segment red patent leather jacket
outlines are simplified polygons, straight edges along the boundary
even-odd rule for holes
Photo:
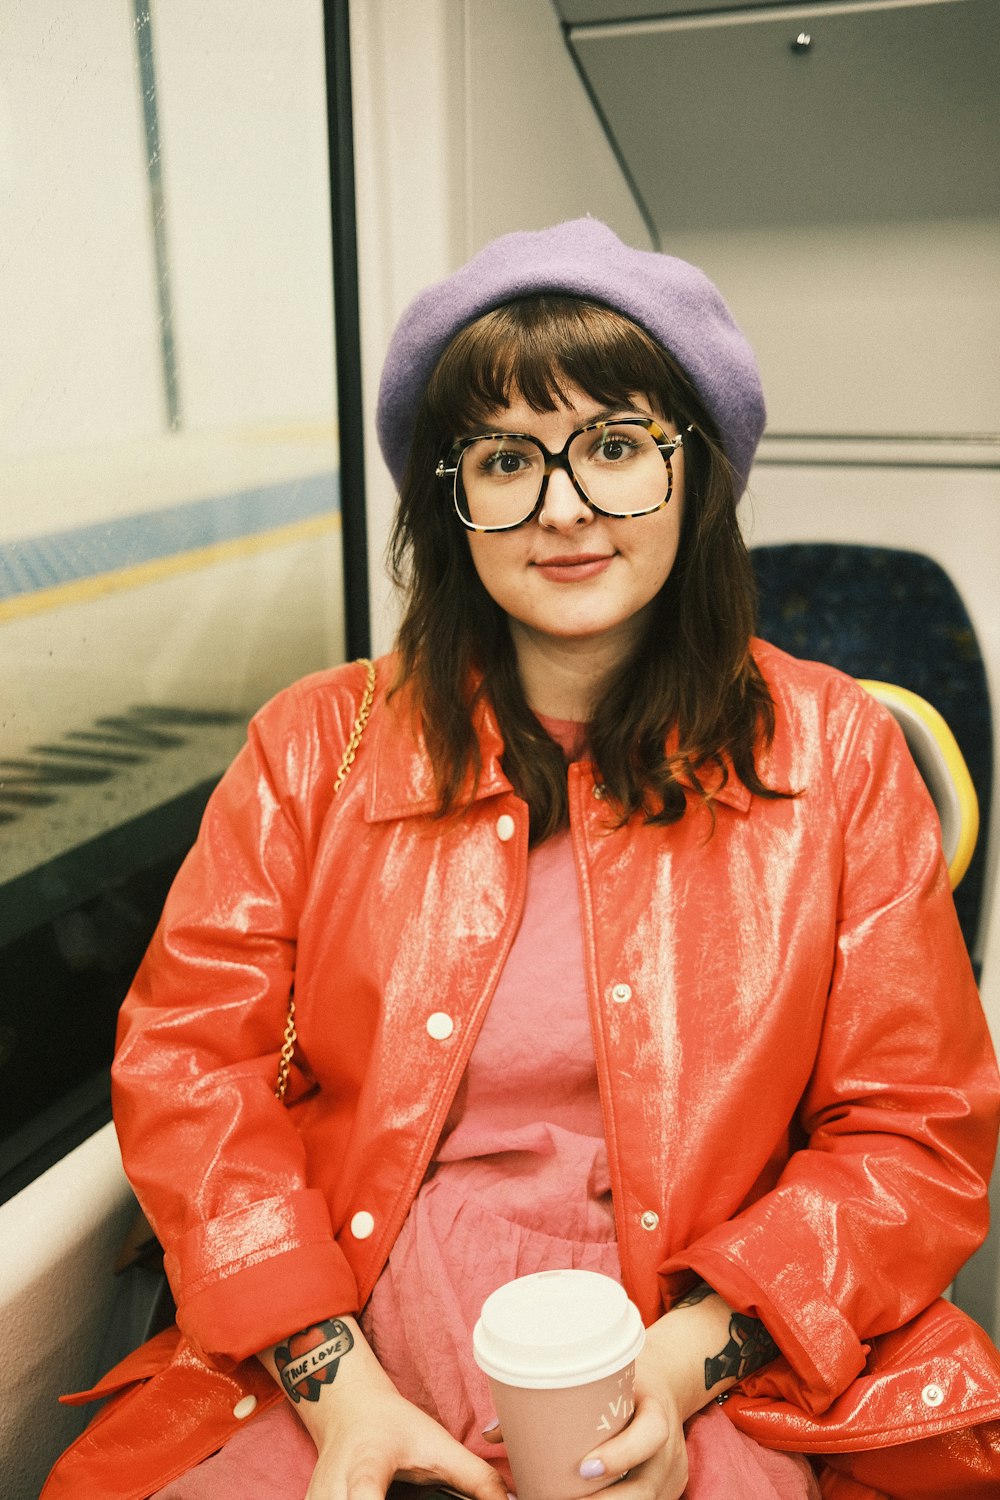
[[[823,1455],[825,1496],[1000,1495],[1000,1357],[977,1327],[937,1297],[984,1235],[1000,1098],[995,1061],[951,901],[934,811],[891,718],[847,677],[754,643],[776,704],[777,734],[758,762],[765,783],[801,793],[791,801],[756,798],[731,774],[716,787],[711,812],[693,795],[679,824],[614,828],[589,763],[569,768],[571,827],[581,898],[590,1002],[624,1282],[648,1322],[700,1276],[735,1306],[761,1317],[783,1353],[725,1404],[731,1419],[769,1445]],[[277,698],[252,723],[248,744],[219,786],[122,1013],[114,1079],[116,1116],[127,1172],[164,1245],[181,1328],[138,1352],[96,1389],[121,1391],[56,1467],[44,1496],[139,1497],[219,1446],[248,1410],[280,1398],[251,1355],[315,1319],[364,1305],[423,1178],[518,923],[525,892],[528,814],[502,772],[500,734],[486,705],[477,719],[484,768],[472,804],[459,819],[436,821],[430,765],[403,698],[384,701],[393,664],[380,662],[376,704],[350,776],[336,797],[332,780],[356,715],[365,672],[357,663],[304,680]],[[299,1044],[287,1106],[274,1099],[276,1062],[294,975]]]

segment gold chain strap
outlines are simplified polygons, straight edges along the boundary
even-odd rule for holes
[[[334,796],[339,792],[354,762],[361,739],[370,714],[376,683],[376,675],[374,663],[367,659],[360,659],[367,670],[365,689],[353,728],[344,752],[333,787]],[[284,1100],[297,1038],[294,993],[289,998],[286,1023],[280,1055],[275,1095],[280,1101]]]

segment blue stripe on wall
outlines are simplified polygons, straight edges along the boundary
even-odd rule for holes
[[[227,495],[190,502],[32,538],[0,543],[0,599],[24,594],[249,535],[253,535],[317,515],[340,511],[339,474],[333,470]]]

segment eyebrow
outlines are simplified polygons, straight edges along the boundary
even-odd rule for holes
[[[621,403],[615,405],[605,406],[581,423],[579,428],[585,428],[595,424],[609,421],[629,415],[635,415],[647,420],[661,420],[654,417],[652,412],[637,404]],[[534,438],[534,434],[527,432],[521,434],[515,433],[513,429],[497,427],[488,428],[484,426],[478,436],[498,435],[521,435]]]
[[[642,416],[649,419],[654,420],[652,412],[637,404],[631,403],[626,403],[602,408],[589,422],[582,425],[590,425],[590,422],[600,422],[610,420],[628,413]]]

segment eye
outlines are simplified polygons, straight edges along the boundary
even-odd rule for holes
[[[491,458],[486,461],[488,466],[503,474],[512,474],[517,473],[525,461],[524,456],[514,452],[499,450]]]
[[[523,475],[540,463],[540,454],[531,444],[511,435],[491,435],[477,440],[468,446],[463,459],[463,469],[466,474],[475,474],[484,479],[509,479]]]
[[[603,428],[596,436],[591,455],[591,461],[618,464],[634,455],[649,438],[649,434],[642,428],[619,427]]]

